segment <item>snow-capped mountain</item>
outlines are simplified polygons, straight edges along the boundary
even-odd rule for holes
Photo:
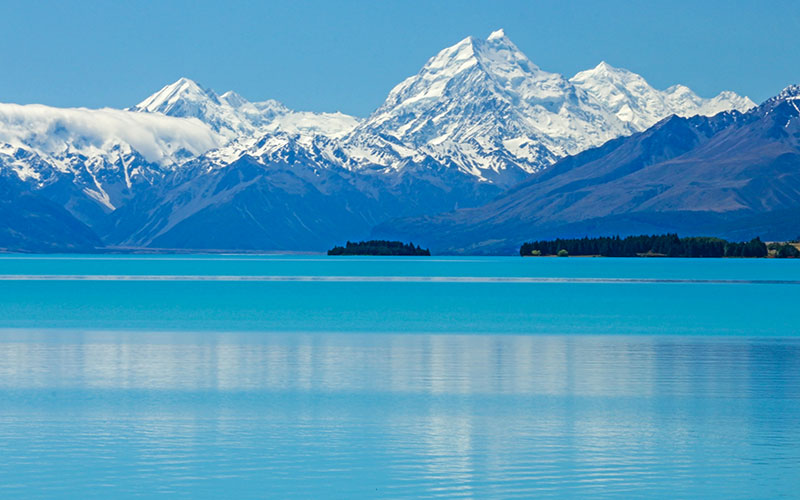
[[[397,85],[383,104],[347,138],[351,144],[368,144],[375,136],[391,138],[414,150],[423,150],[438,158],[455,158],[461,169],[483,180],[509,185],[530,173],[549,165],[559,157],[629,132],[624,126],[613,118],[601,105],[560,75],[544,71],[531,62],[501,31],[493,32],[486,40],[469,37],[441,51],[424,65],[420,72]]]
[[[182,78],[172,84],[168,85],[130,109],[137,112],[158,113],[174,117],[197,118],[207,124],[230,141],[243,136],[257,136],[278,132],[313,134],[320,134],[332,137],[341,137],[354,128],[359,122],[357,118],[341,113],[320,113],[292,111],[277,101],[250,102],[232,90],[220,95],[211,90],[205,89],[195,82],[186,78]]]
[[[65,205],[80,220],[91,225],[106,214],[120,207],[139,191],[162,181],[177,168],[209,151],[229,145],[239,139],[255,138],[285,130],[297,134],[320,134],[333,137],[343,135],[355,126],[357,119],[338,113],[293,112],[276,101],[251,103],[231,91],[219,96],[184,78],[168,86],[129,110],[108,109],[60,108],[38,105],[0,104],[0,175],[12,175],[32,189],[44,192],[52,199]]]
[[[794,85],[745,113],[721,113],[713,116],[669,117],[640,133],[614,140],[584,153],[563,159],[546,171],[536,175],[483,206],[430,216],[391,221],[373,230],[373,237],[419,241],[437,252],[502,253],[513,254],[525,240],[599,235],[679,233],[683,235],[712,235],[734,240],[746,240],[756,236],[777,241],[796,238],[800,219],[800,86]]]
[[[43,191],[51,199],[63,205],[82,221],[89,223],[98,217],[119,207],[142,186],[150,185],[181,164],[223,144],[223,138],[204,123],[196,119],[181,119],[152,114],[142,114],[112,109],[93,110],[81,108],[68,109],[37,105],[0,104],[0,176],[14,176],[32,189]]]
[[[675,85],[663,91],[658,90],[649,85],[643,77],[630,71],[612,66],[605,62],[601,62],[595,68],[577,73],[569,82],[582,89],[612,112],[617,119],[628,124],[635,131],[643,131],[665,117],[673,114],[683,117],[689,117],[697,115],[712,116],[723,111],[735,110],[743,112],[756,106],[750,99],[728,91],[723,92],[711,99],[703,99],[683,85]]]
[[[340,113],[297,112],[273,100],[251,102],[232,91],[219,94],[183,77],[126,110],[59,109],[45,106],[0,104],[0,177],[6,189],[25,189],[64,209],[110,244],[196,248],[253,248],[322,249],[340,235],[365,235],[370,227],[389,218],[430,214],[484,203],[511,186],[564,157],[644,129],[668,115],[713,114],[717,111],[748,109],[752,102],[729,91],[705,100],[679,84],[664,91],[653,89],[641,76],[603,63],[570,79],[537,67],[499,30],[485,39],[467,38],[433,56],[418,73],[397,85],[378,109],[364,120]],[[224,238],[201,229],[208,223],[222,224],[233,236]],[[57,210],[50,214],[59,221],[65,215]]]
[[[156,115],[138,114],[113,109],[57,108],[39,105],[0,104],[0,143],[14,147],[29,149],[47,157],[57,158],[78,154],[89,157],[106,156],[113,150],[120,148],[134,150],[151,162],[163,165],[181,163],[187,157],[194,157],[221,145],[220,138],[205,124],[198,120],[178,119]]]
[[[428,61],[418,73],[402,82],[391,91],[384,104],[354,130],[347,140],[349,144],[368,148],[375,146],[376,137],[398,142],[412,151],[424,151],[435,158],[452,160],[464,171],[484,180],[507,187],[532,173],[548,166],[561,157],[574,154],[620,136],[643,130],[670,114],[688,116],[734,109],[743,111],[755,105],[750,100],[729,92],[710,100],[700,98],[685,87],[677,86],[662,92],[654,89],[639,75],[603,63],[570,79],[543,70],[530,61],[508,38],[502,30],[497,30],[485,40],[469,37],[443,50]]]

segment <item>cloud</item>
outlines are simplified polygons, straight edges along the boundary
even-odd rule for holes
[[[58,108],[41,105],[21,105],[0,103],[0,142],[31,147],[52,155],[63,153],[69,148],[87,154],[106,151],[116,145],[128,145],[141,154],[149,161],[164,164],[171,163],[177,151],[184,149],[196,156],[223,144],[223,139],[208,126],[195,118],[177,118],[156,114],[143,113],[112,109]]]

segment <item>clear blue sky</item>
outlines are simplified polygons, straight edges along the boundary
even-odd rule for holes
[[[683,82],[705,97],[728,88],[761,101],[791,83],[800,83],[800,10],[797,0],[719,1],[531,1],[289,1],[278,3],[255,1],[59,1],[3,0],[0,4],[0,102],[41,103],[59,106],[124,107],[131,105],[183,75],[221,92],[232,88],[250,100],[277,99],[294,109],[343,112],[364,116],[377,107],[395,84],[414,73],[437,51],[469,35],[484,37],[499,27],[541,68],[569,75],[603,61],[641,73],[657,89]]]

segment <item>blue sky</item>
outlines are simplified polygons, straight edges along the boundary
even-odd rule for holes
[[[233,89],[250,100],[277,99],[294,109],[343,112],[364,116],[377,107],[395,84],[414,73],[437,51],[469,35],[484,37],[499,27],[541,68],[569,75],[603,61],[641,73],[657,89],[684,82],[705,98],[727,88],[761,101],[791,83],[800,83],[800,9],[795,1],[519,1],[297,1],[276,3],[256,1],[101,1],[61,2],[4,0],[0,7],[0,102],[41,103],[59,106],[124,107],[135,104],[164,85],[184,75],[220,92]]]

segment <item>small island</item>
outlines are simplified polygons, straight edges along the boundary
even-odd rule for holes
[[[430,251],[416,246],[412,243],[407,244],[399,241],[371,240],[370,241],[354,242],[347,241],[345,246],[336,246],[327,252],[328,256],[349,255],[384,256],[431,256]]]
[[[751,258],[800,258],[800,250],[797,242],[775,242],[765,243],[757,237],[747,242],[730,242],[720,238],[710,237],[679,237],[676,233],[663,235],[648,235],[630,236],[623,238],[619,236],[572,239],[561,239],[537,241],[525,243],[520,247],[520,255],[525,257],[532,256],[561,256],[646,257],[679,257],[702,258],[740,257]]]

